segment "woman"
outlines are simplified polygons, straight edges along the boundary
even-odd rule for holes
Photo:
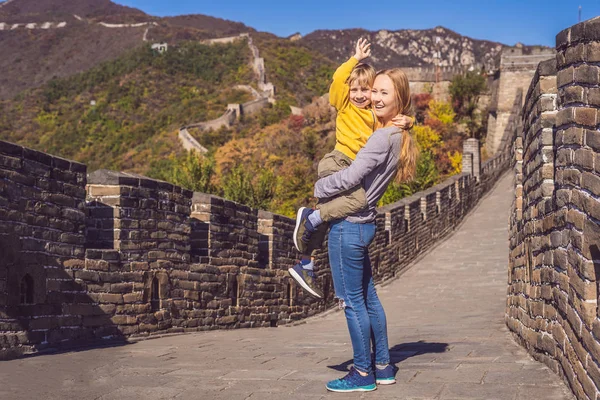
[[[328,198],[363,183],[367,199],[367,209],[331,224],[328,243],[329,257],[336,297],[340,298],[340,306],[344,308],[354,353],[354,365],[346,376],[328,383],[326,389],[337,392],[368,391],[376,390],[376,383],[383,384],[395,383],[394,370],[390,362],[385,313],[374,288],[368,248],[375,235],[376,204],[394,177],[399,181],[410,180],[414,174],[417,155],[417,149],[409,134],[392,125],[392,119],[400,114],[409,115],[412,111],[408,79],[400,69],[391,69],[378,72],[373,85],[371,98],[374,112],[383,127],[375,131],[349,167],[317,181],[314,193],[317,198]],[[376,366],[372,365],[370,347],[372,334]]]

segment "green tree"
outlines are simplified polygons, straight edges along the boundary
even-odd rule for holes
[[[153,174],[155,178],[165,180],[174,184],[185,188],[194,191],[206,193],[215,193],[216,189],[211,181],[215,173],[214,162],[208,158],[198,155],[195,151],[191,151],[178,158],[173,158],[167,167],[163,167],[162,172],[156,172]]]
[[[224,197],[230,200],[247,205],[254,208],[263,209],[268,209],[275,193],[276,180],[273,172],[267,169],[263,170],[256,176],[241,164],[236,164],[223,178],[223,183],[222,187]]]
[[[467,119],[467,125],[471,137],[477,129],[476,117],[478,101],[481,95],[486,89],[486,82],[485,77],[476,71],[468,71],[464,74],[455,76],[450,85],[449,89],[452,100],[453,106],[458,116]]]

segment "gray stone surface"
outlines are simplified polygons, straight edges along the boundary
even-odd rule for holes
[[[399,368],[397,385],[379,387],[375,392],[342,395],[327,392],[324,386],[327,380],[341,377],[351,362],[351,347],[343,313],[332,312],[292,327],[216,331],[171,336],[120,346],[24,358],[0,363],[0,399],[211,399],[244,400],[341,398],[346,399],[572,399],[572,395],[561,379],[542,364],[531,359],[526,351],[514,342],[504,323],[508,253],[507,236],[508,211],[512,195],[512,177],[505,175],[494,190],[480,204],[455,234],[428,254],[398,279],[378,289],[389,319],[389,334],[393,360]]]

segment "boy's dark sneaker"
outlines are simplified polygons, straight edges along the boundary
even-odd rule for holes
[[[297,211],[296,223],[293,235],[293,240],[296,248],[301,254],[305,254],[307,249],[307,245],[310,241],[311,235],[316,231],[312,224],[308,219],[309,215],[313,213],[315,210],[306,207],[302,207]]]
[[[383,385],[388,385],[396,383],[395,375],[396,369],[393,364],[389,364],[383,369],[379,369],[375,366],[375,371],[376,383]]]
[[[373,391],[377,389],[374,373],[370,373],[366,376],[361,376],[359,372],[353,367],[347,375],[340,379],[333,380],[327,383],[326,387],[328,391],[339,392]]]
[[[323,294],[321,290],[319,290],[316,284],[316,278],[313,270],[304,269],[301,263],[297,263],[294,267],[287,269],[291,277],[294,278],[297,283],[310,294],[319,299],[323,298]]]

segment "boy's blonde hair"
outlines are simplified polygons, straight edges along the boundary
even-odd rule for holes
[[[376,71],[371,65],[364,63],[359,63],[353,68],[347,81],[348,85],[350,86],[356,81],[362,87],[367,87],[371,88],[373,84],[376,75]]]
[[[395,179],[396,183],[400,183],[414,179],[419,151],[417,146],[409,131],[404,131],[397,172]],[[409,116],[414,116],[412,105],[412,101],[408,79],[403,71],[398,68],[393,68],[380,71],[375,76],[384,75],[389,77],[393,83],[395,91],[396,102],[398,106],[397,114],[401,114]]]

